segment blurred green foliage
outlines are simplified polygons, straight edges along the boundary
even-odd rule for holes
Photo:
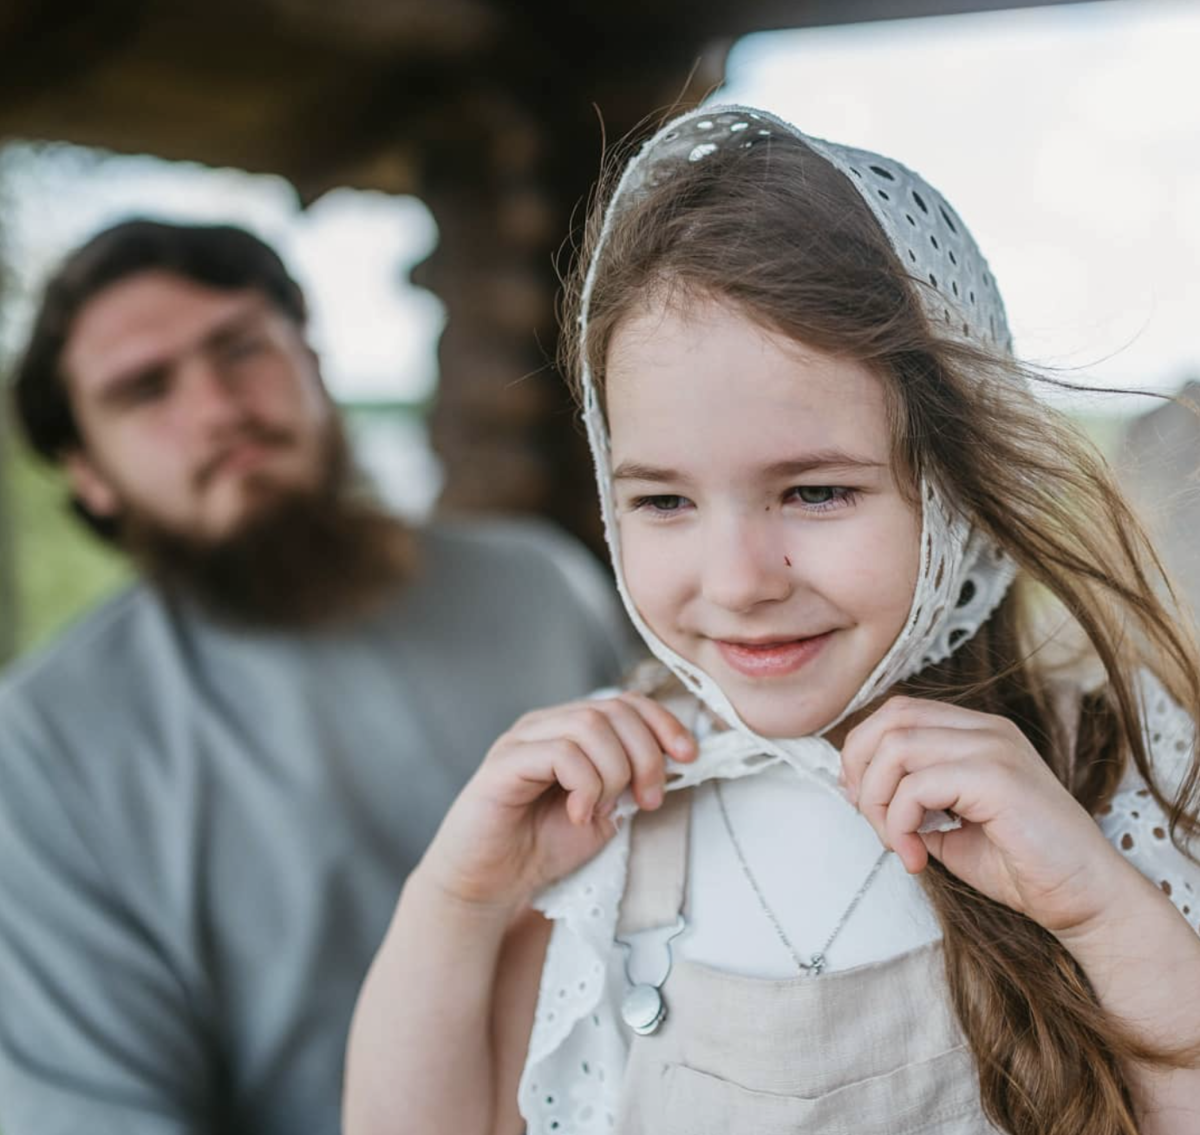
[[[15,443],[5,448],[10,466],[4,479],[10,493],[17,586],[18,615],[16,640],[18,654],[46,640],[91,605],[120,586],[130,575],[124,560],[92,536],[70,511],[62,475],[37,461],[28,451]]]

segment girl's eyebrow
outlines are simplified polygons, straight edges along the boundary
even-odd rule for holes
[[[803,475],[821,469],[833,469],[846,470],[883,468],[888,463],[869,459],[839,450],[829,449],[773,463],[763,468],[762,473],[769,478]],[[655,483],[679,482],[687,479],[685,474],[673,469],[653,466],[633,461],[624,461],[612,472],[613,481],[630,480]]]
[[[613,472],[612,477],[613,481],[626,480],[633,480],[657,483],[661,483],[684,480],[683,475],[676,470],[651,466],[631,461],[623,461]]]
[[[886,467],[887,463],[851,454],[839,450],[829,449],[795,458],[773,463],[765,468],[764,472],[770,476],[783,476],[804,474],[815,470],[828,468],[847,469],[870,469]]]

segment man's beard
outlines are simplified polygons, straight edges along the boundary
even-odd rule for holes
[[[122,518],[120,540],[150,581],[169,594],[190,598],[220,621],[274,629],[308,629],[344,622],[369,613],[391,597],[414,568],[415,542],[411,531],[358,488],[341,424],[333,421],[326,444],[324,476],[316,487],[300,489],[265,488],[272,495],[242,521],[235,533],[219,540],[203,540],[165,528],[149,518],[131,511]]]

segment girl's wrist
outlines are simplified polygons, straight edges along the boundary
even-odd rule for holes
[[[408,877],[404,886],[405,893],[412,893],[422,906],[445,912],[445,916],[469,919],[483,924],[494,923],[503,928],[528,904],[518,895],[502,894],[465,878],[433,860],[427,852]]]
[[[1085,973],[1101,1007],[1151,1046],[1179,1052],[1200,1052],[1200,1019],[1196,990],[1200,990],[1200,937],[1160,889],[1124,860],[1133,880],[1123,878],[1113,887],[1113,903],[1095,918],[1056,935]],[[1167,1069],[1153,1075],[1168,1075]]]
[[[1122,924],[1131,910],[1165,897],[1156,891],[1136,868],[1095,827],[1094,838],[1081,847],[1076,846],[1073,861],[1059,865],[1066,882],[1050,892],[1048,901],[1037,900],[1026,912],[1071,951],[1074,943],[1080,944],[1102,939],[1112,927]],[[1061,838],[1072,839],[1071,833],[1067,832]]]
[[[1107,878],[1103,898],[1092,915],[1074,925],[1053,931],[1057,938],[1086,969],[1091,959],[1111,955],[1111,946],[1120,945],[1153,934],[1156,927],[1180,917],[1167,897],[1122,856],[1114,855],[1114,872]]]

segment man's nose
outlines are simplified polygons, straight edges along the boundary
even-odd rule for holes
[[[760,519],[743,517],[721,523],[713,532],[708,542],[703,570],[703,595],[711,604],[732,611],[745,611],[765,602],[776,602],[789,597],[795,584],[782,525],[771,515]]]
[[[244,416],[244,410],[237,386],[214,362],[202,354],[198,354],[182,365],[178,380],[181,389],[180,410],[188,427],[206,433],[218,432],[240,422]]]

